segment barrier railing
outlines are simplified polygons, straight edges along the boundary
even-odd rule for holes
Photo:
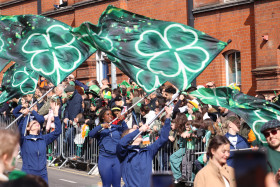
[[[56,160],[59,158],[63,161],[59,168],[60,169],[64,167],[69,162],[73,163],[77,163],[86,164],[89,172],[88,173],[89,175],[93,173],[97,166],[98,160],[98,153],[99,151],[97,141],[98,140],[89,138],[87,135],[82,133],[83,128],[79,127],[75,127],[69,124],[66,127],[62,122],[62,134],[52,143],[48,145],[46,159],[47,157],[49,167],[53,166]],[[173,142],[169,141],[159,150],[153,161],[153,172],[170,172],[171,169],[170,164],[170,157],[176,150]],[[197,152],[201,152],[205,151],[205,147],[202,139],[196,139],[194,150],[190,151],[186,149],[186,153],[183,159],[187,164],[187,168],[185,171],[183,168],[183,172],[189,172],[182,174],[188,176],[184,182],[188,184],[192,184],[193,179],[192,175],[189,175],[190,171],[194,173],[194,162],[200,155],[194,153]],[[0,115],[0,128],[4,128],[15,119],[13,116],[8,116]],[[10,127],[13,130],[17,130],[17,124]],[[153,143],[154,139],[151,139],[151,143]]]

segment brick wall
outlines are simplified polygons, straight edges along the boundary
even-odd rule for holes
[[[106,8],[109,4],[143,15],[158,19],[168,21],[172,21],[187,24],[187,1],[177,0],[170,1],[168,0],[124,0],[108,0],[106,1],[102,1],[88,5],[75,8],[74,10],[70,10],[59,14],[50,15],[50,17],[56,19],[74,27],[78,27],[82,22],[89,21],[96,25],[101,14]],[[7,6],[1,9],[1,14],[11,15],[12,14],[37,14],[37,0],[25,2],[20,2],[11,6]],[[95,65],[96,63],[95,54],[94,54],[73,73],[76,77],[84,82],[88,81],[90,79],[96,79],[96,70]],[[42,13],[53,11],[54,9],[53,4],[59,4],[59,0],[42,0]],[[123,81],[129,79],[117,69],[117,82],[119,83]],[[82,2],[82,0],[68,0],[68,5],[70,6],[76,3]],[[109,66],[109,78],[110,76],[111,70]],[[7,0],[1,0],[0,2],[7,2]]]
[[[197,84],[204,84],[209,81],[215,81],[217,86],[226,86],[226,63],[224,55],[231,50],[236,50],[240,51],[241,55],[241,77],[242,91],[245,93],[254,94],[255,87],[253,83],[253,78],[251,70],[255,63],[255,55],[254,36],[251,34],[254,33],[254,16],[251,4],[241,6],[225,9],[211,12],[207,12],[195,15],[195,28],[208,34],[225,42],[231,39],[232,41],[224,50],[206,69],[197,79]]]
[[[210,11],[211,7],[218,7],[222,5],[231,3],[224,3],[224,0],[194,0],[194,9],[202,9],[206,7],[209,9],[195,14],[195,28],[223,41],[227,41],[232,38],[232,43],[215,59],[197,79],[197,84],[204,84],[208,81],[214,80],[218,86],[226,86],[225,61],[224,55],[231,50],[238,50],[241,54],[241,70],[242,90],[244,93],[255,94],[255,90],[262,92],[268,91],[280,87],[278,68],[280,61],[280,50],[277,57],[277,50],[280,45],[280,38],[279,34],[280,26],[280,1],[270,0],[259,0],[252,3],[242,0],[234,0],[235,5],[238,1],[246,3],[225,8],[225,7]],[[50,14],[50,17],[61,21],[74,27],[77,27],[85,21],[89,21],[96,25],[99,17],[109,4],[143,15],[157,19],[167,21],[172,21],[187,24],[187,1],[177,0],[106,0],[70,9],[73,4],[82,2],[86,0],[68,0],[69,9],[63,13],[55,14]],[[30,0],[7,6],[0,8],[1,15],[37,14],[37,0]],[[95,59],[95,53],[74,73],[80,80],[85,81],[96,78]],[[58,4],[60,0],[42,0],[42,12],[53,12],[53,4]],[[119,84],[123,80],[127,80],[127,77],[117,70],[117,79]],[[273,67],[277,68],[272,68],[264,74],[259,73],[263,71],[259,68]],[[269,39],[266,43],[262,39],[261,35],[268,35]],[[7,0],[0,0],[0,3],[9,1]],[[252,70],[256,70],[253,75]]]

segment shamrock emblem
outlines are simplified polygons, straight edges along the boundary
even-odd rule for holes
[[[164,83],[160,83],[160,80],[158,76],[148,71],[145,71],[135,67],[138,71],[136,75],[136,81],[138,85],[142,88],[148,93],[155,91],[158,87],[159,87]]]
[[[205,49],[201,47],[197,44],[198,40],[198,36],[196,32],[183,26],[179,24],[171,24],[164,29],[164,33],[163,35],[159,32],[155,30],[148,30],[142,33],[139,39],[135,44],[135,49],[138,54],[147,59],[147,69],[152,72],[156,74],[160,74],[166,77],[172,78],[176,78],[178,76],[183,76],[184,82],[184,90],[188,85],[188,79],[187,72],[191,72],[189,74],[198,73],[204,69],[210,59],[209,54]],[[174,36],[174,32],[179,33]],[[166,71],[162,71],[163,68]]]
[[[14,87],[19,87],[21,92],[24,94],[28,94],[32,93],[36,90],[37,80],[36,78],[32,77],[32,75],[34,72],[33,70],[29,75],[29,73],[26,69],[26,67],[23,67],[25,68],[21,71],[17,71],[14,73],[12,85]]]
[[[31,34],[26,41],[22,47],[22,51],[27,54],[32,54],[30,62],[31,67],[36,71],[41,73],[47,76],[51,76],[52,75],[56,76],[56,81],[58,85],[61,81],[61,75],[74,71],[79,63],[82,59],[81,53],[79,49],[73,45],[77,40],[71,33],[70,35],[69,29],[64,27],[60,25],[53,25],[46,30],[46,34],[38,33]]]
[[[111,62],[115,64],[121,71],[125,72],[125,68],[129,72],[125,73],[128,75],[132,75],[130,74],[136,75],[135,80],[134,77],[132,78],[139,86],[145,90],[145,92],[150,93],[154,91],[160,86],[164,83],[161,83],[160,79],[157,74],[156,76],[155,74],[148,71],[143,70],[135,66],[128,63],[123,63],[118,59],[109,55],[107,55]]]
[[[99,28],[95,28],[97,27],[89,22],[85,22],[79,29],[76,28],[72,29],[72,33],[76,36],[77,39],[91,46],[94,45],[94,47],[104,52],[111,52],[113,49],[113,43],[111,39],[109,38],[107,34],[105,35],[107,36],[101,36],[103,33],[101,28],[99,32],[97,31]],[[96,33],[98,32],[98,34]],[[94,38],[91,38],[92,37]]]
[[[99,47],[101,51],[107,52],[111,52],[113,49],[113,43],[111,39],[106,35],[107,36],[100,36],[103,34],[102,30],[103,26],[98,34],[97,35],[94,31],[92,35],[92,36],[96,37],[99,39],[95,39],[93,40],[96,45],[96,47]],[[90,30],[89,28],[89,32],[93,32]]]

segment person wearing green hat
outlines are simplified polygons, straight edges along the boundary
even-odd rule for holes
[[[90,100],[91,99],[95,97],[99,97],[100,88],[96,85],[91,85],[93,86],[90,86],[88,90],[85,91],[86,94],[88,94]]]
[[[112,102],[112,93],[110,89],[111,88],[106,88],[102,90],[101,93],[101,99],[105,100],[104,101],[104,104],[110,108],[111,108]]]

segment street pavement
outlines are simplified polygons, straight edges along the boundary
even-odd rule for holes
[[[80,171],[72,169],[66,168],[59,169],[59,168],[55,166],[53,167],[47,167],[48,173],[49,186],[52,187],[102,187],[101,177],[94,175],[89,175],[84,171]],[[17,169],[21,169],[22,163],[20,160],[17,165]]]

